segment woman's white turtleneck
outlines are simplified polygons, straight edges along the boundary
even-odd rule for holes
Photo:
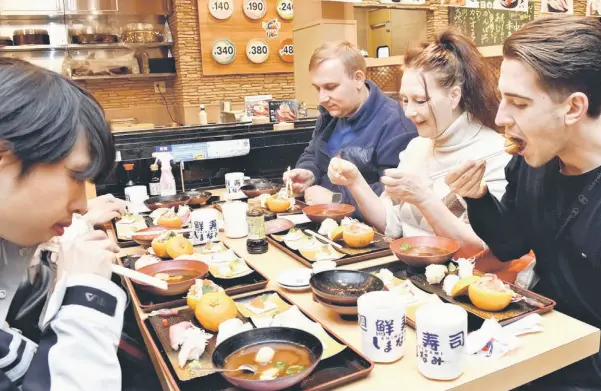
[[[464,220],[468,223],[465,202],[461,197],[451,193],[443,177],[430,182],[429,176],[454,167],[464,160],[475,160],[504,149],[504,139],[501,135],[472,118],[465,112],[457,118],[441,136],[436,139],[418,137],[412,140],[404,151],[400,153],[400,160],[399,169],[419,175],[430,184],[434,191],[457,217]],[[408,203],[395,204],[384,192],[381,198],[386,207],[387,215],[386,229],[385,234],[391,238],[433,235],[432,229],[417,207]],[[506,183],[504,170],[511,157],[507,154],[503,154],[487,161],[486,171],[484,178],[491,193],[500,200],[505,191]]]

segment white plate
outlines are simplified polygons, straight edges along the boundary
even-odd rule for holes
[[[302,268],[294,269],[287,270],[279,274],[276,281],[281,285],[288,289],[300,288],[307,289],[312,273],[312,269]]]
[[[288,286],[284,285],[278,283],[279,286],[284,289],[293,292],[298,292],[305,291],[310,289],[310,285],[295,287]]]

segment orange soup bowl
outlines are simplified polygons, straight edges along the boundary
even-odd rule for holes
[[[318,204],[305,207],[302,211],[312,222],[317,223],[321,223],[328,218],[332,219],[339,222],[345,217],[351,216],[355,211],[355,207],[351,205],[347,204],[329,203],[331,204]]]
[[[140,289],[159,296],[170,296],[184,294],[188,292],[190,288],[195,282],[196,279],[202,279],[208,274],[209,270],[208,265],[202,262],[193,260],[171,260],[169,261],[163,261],[140,268],[138,271],[145,274],[153,277],[158,273],[164,273],[173,276],[183,276],[182,279],[172,282],[168,282],[168,289],[164,290],[136,281],[132,279],[132,282],[140,287]]]
[[[442,237],[432,236],[416,236],[397,239],[390,244],[390,248],[400,261],[410,266],[423,268],[431,264],[441,264],[446,262],[451,259],[460,248],[459,243],[454,240]]]

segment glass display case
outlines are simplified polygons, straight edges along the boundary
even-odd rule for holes
[[[21,58],[78,80],[85,80],[97,78],[162,78],[175,76],[175,65],[171,50],[173,42],[167,20],[170,10],[169,0],[1,0],[0,5],[0,55]]]

